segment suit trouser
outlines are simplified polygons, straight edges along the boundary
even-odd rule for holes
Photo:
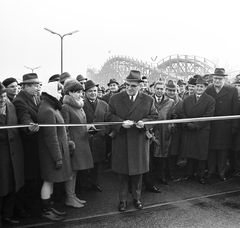
[[[119,201],[127,201],[128,195],[129,185],[128,181],[130,176],[127,174],[119,174],[118,172],[119,188]],[[131,175],[131,179],[132,193],[133,199],[139,199],[141,198],[142,182],[142,174],[138,175]]]
[[[15,192],[12,192],[10,193],[5,196],[0,196],[0,218],[2,214],[2,218],[6,218],[14,216],[13,215],[14,206],[15,200]]]
[[[191,158],[187,158],[186,172],[186,176],[187,175],[193,176],[196,171],[198,176],[198,177],[203,178],[205,174],[206,162],[206,160],[200,160]]]
[[[226,171],[226,164],[228,156],[228,150],[215,150],[211,149],[209,150],[208,159],[208,170],[209,174],[213,174],[216,173],[216,168],[218,168],[218,173],[220,176],[224,176]]]
[[[89,173],[91,181],[92,186],[93,185],[97,185],[98,183],[98,172],[99,162],[95,162],[97,163],[94,163],[94,167],[90,169],[89,168]]]

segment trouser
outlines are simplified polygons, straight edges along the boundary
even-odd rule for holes
[[[230,150],[229,153],[229,160],[231,167],[232,171],[234,169],[235,172],[240,172],[240,151]]]
[[[226,171],[226,164],[228,156],[228,150],[215,150],[211,149],[209,150],[208,159],[208,163],[207,161],[208,166],[208,170],[209,174],[213,174],[216,173],[216,168],[218,168],[218,173],[220,176],[224,176]]]
[[[98,184],[98,172],[99,162],[95,162],[97,163],[94,163],[94,167],[90,169],[89,168],[89,173],[91,181],[91,184],[94,185]]]
[[[5,196],[0,196],[0,216],[2,215],[3,220],[5,218],[12,217],[13,215],[14,206],[15,198],[15,192],[10,192],[12,193],[9,193]]]
[[[129,177],[131,177],[127,174],[116,174],[118,175],[119,185],[119,201],[127,201],[128,196],[129,184]],[[141,198],[142,182],[142,174],[138,174],[140,175],[131,175],[132,196],[132,198],[137,200]]]
[[[143,181],[147,189],[148,188],[152,188],[155,184],[155,180],[154,176],[153,171],[152,161],[150,159],[149,164],[149,171],[143,174]]]
[[[192,176],[196,173],[197,173],[198,177],[203,178],[205,174],[206,165],[207,161],[205,160],[200,160],[191,158],[187,158],[186,173],[186,175]]]

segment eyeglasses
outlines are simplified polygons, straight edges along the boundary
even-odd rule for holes
[[[127,87],[135,88],[139,85],[131,84],[131,85],[127,83],[125,83],[126,88]]]

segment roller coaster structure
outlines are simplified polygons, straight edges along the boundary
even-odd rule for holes
[[[115,78],[120,84],[123,83],[123,79],[129,74],[130,70],[139,70],[143,76],[145,76],[149,79],[150,83],[159,79],[165,80],[172,79],[176,81],[181,78],[186,81],[191,77],[196,74],[203,75],[209,74],[213,72],[215,67],[215,64],[205,58],[197,56],[185,55],[177,55],[168,56],[156,63],[152,62],[144,61],[131,57],[127,56],[117,55],[109,57],[102,66],[100,71],[94,73],[87,70],[87,77],[97,83],[104,86],[109,82],[110,78]]]

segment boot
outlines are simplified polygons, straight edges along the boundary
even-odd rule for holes
[[[75,174],[74,176],[73,174],[72,185],[72,193],[74,196],[77,202],[81,204],[85,204],[87,202],[84,200],[82,200],[77,197],[75,192],[76,182],[76,178],[77,174]]]
[[[70,207],[79,208],[84,207],[84,204],[81,203],[77,201],[75,196],[74,195],[74,194],[70,195],[67,195],[65,203],[65,205]]]
[[[54,221],[54,222],[63,221],[64,217],[57,215],[51,210],[52,206],[51,204],[51,200],[50,198],[48,199],[43,199],[41,200],[42,206],[42,210],[41,217],[43,220]]]
[[[58,211],[58,210],[54,208],[53,203],[54,205],[54,200],[53,195],[52,193],[50,197],[51,211],[53,212],[57,215],[61,216],[65,216],[66,215],[66,211]]]

